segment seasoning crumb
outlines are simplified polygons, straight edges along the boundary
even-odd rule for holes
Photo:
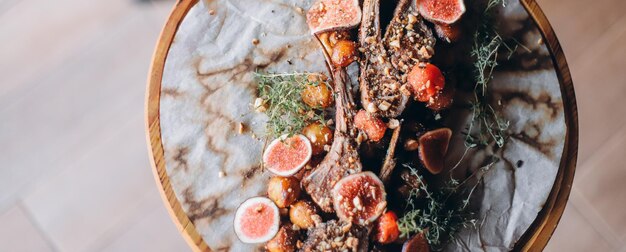
[[[215,15],[216,13],[216,11],[214,9],[210,9],[209,11],[209,15]]]
[[[396,129],[400,124],[399,120],[395,119],[391,119],[388,124],[388,127],[391,129]]]
[[[260,40],[256,38],[252,39],[252,44],[254,45],[258,45],[260,42]]]
[[[220,170],[218,173],[218,177],[221,178],[225,177],[226,176],[225,172]]]
[[[241,121],[238,125],[238,132],[239,134],[243,134],[245,130],[245,126]]]
[[[517,168],[521,168],[523,166],[524,162],[523,160],[518,160],[516,163]]]

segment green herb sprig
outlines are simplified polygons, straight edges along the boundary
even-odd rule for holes
[[[475,60],[473,66],[475,75],[474,99],[471,103],[472,118],[468,127],[465,142],[466,148],[473,148],[479,146],[485,146],[492,142],[500,147],[504,146],[507,137],[506,132],[509,126],[509,122],[502,118],[488,102],[488,98],[487,87],[493,77],[494,70],[498,64],[498,55],[502,47],[506,48],[509,52],[509,58],[518,46],[511,47],[505,43],[503,39],[495,30],[491,10],[496,6],[500,4],[504,6],[504,0],[489,0],[486,5],[481,23],[474,35],[474,44],[472,48],[471,55]]]
[[[264,112],[270,117],[267,126],[268,132],[268,136],[275,138],[285,134],[291,135],[299,133],[308,123],[316,122],[325,123],[325,112],[321,109],[311,107],[304,103],[301,98],[301,93],[307,85],[327,85],[320,82],[311,80],[310,75],[320,75],[315,73],[293,73],[279,74],[263,73],[257,72],[256,77],[258,84],[258,92],[259,96],[263,101],[263,105],[268,109]]]
[[[454,235],[463,228],[476,227],[478,221],[473,213],[469,210],[470,200],[475,190],[481,182],[485,175],[498,160],[493,157],[490,162],[462,181],[450,179],[442,189],[434,191],[429,190],[422,178],[414,167],[404,164],[404,166],[410,170],[412,176],[416,178],[420,183],[420,187],[411,191],[407,204],[407,211],[397,222],[402,237],[409,237],[416,234],[423,233],[429,244],[433,250],[441,250],[447,241],[454,239]],[[420,206],[416,203],[419,195],[424,195],[426,203]]]

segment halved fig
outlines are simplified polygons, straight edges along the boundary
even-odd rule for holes
[[[361,225],[365,225],[373,222],[384,212],[387,204],[386,199],[386,192],[382,181],[372,172],[366,171],[348,176],[339,181],[334,187],[332,192],[333,198],[333,206],[337,215],[341,220]]]
[[[310,142],[307,137],[299,134],[290,137],[284,135],[272,141],[267,147],[263,156],[263,161],[266,168],[275,175],[286,177],[294,175],[308,163],[312,155],[312,147]]]
[[[455,42],[459,40],[461,37],[462,33],[460,28],[459,25],[455,24],[450,25],[444,24],[436,24],[435,26],[435,30],[437,35],[440,39],[444,40],[449,43]]]
[[[270,199],[263,197],[254,197],[248,199],[241,204],[235,213],[234,224],[234,229],[236,234],[241,241],[245,243],[260,243],[269,241],[276,235],[279,229],[280,217],[278,208]]]
[[[412,237],[404,243],[402,248],[402,252],[430,252],[430,248],[428,243],[424,235],[424,233],[420,233]]]
[[[465,12],[466,8],[463,0],[418,0],[418,9],[420,14],[426,19],[431,22],[438,24],[446,24],[450,25],[458,21]]]
[[[352,28],[358,25],[361,21],[362,12],[359,6],[359,0],[317,0],[307,12],[307,22],[312,34],[331,30]]]
[[[452,131],[448,128],[442,128],[425,132],[419,139],[419,145],[418,149],[419,155],[420,160],[424,166],[430,173],[434,174],[438,174],[443,170],[444,166],[444,158],[447,153],[450,140],[452,135]]]

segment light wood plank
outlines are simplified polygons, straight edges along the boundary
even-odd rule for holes
[[[33,251],[43,252],[54,251],[52,247],[47,242],[35,225],[30,220],[27,213],[18,205],[13,205],[10,209],[0,216],[0,251],[24,252]]]
[[[550,242],[545,249],[546,252],[581,251],[612,251],[612,246],[605,240],[603,238],[601,233],[592,228],[589,220],[571,204],[566,209],[558,229],[555,232]]]
[[[27,188],[50,175],[59,172],[87,154],[117,131],[120,125],[132,119],[141,120],[142,116],[145,76],[153,46],[160,29],[159,20],[150,13],[138,12],[125,16],[126,21],[110,32],[111,37],[91,45],[93,49],[79,56],[71,62],[58,67],[48,76],[37,81],[44,83],[8,106],[0,108],[0,116],[4,121],[0,125],[0,161],[5,168],[0,171],[0,209]],[[145,155],[144,151],[136,155]]]
[[[114,252],[137,251],[190,251],[190,249],[180,234],[166,210],[160,197],[155,187],[150,192],[150,200],[145,205],[145,211],[135,218],[137,222],[125,227],[124,232],[118,237],[110,241],[102,251]]]
[[[45,0],[30,0],[13,3],[7,1],[7,9],[0,16],[0,33],[3,39],[0,49],[0,74],[2,78],[0,85],[0,100],[5,101],[19,95],[20,91],[26,90],[41,83],[31,82],[36,78],[44,77],[46,73],[50,73],[50,68],[62,63],[77,52],[89,47],[94,40],[103,38],[111,29],[112,25],[120,22],[125,15],[138,9],[130,1],[124,0],[94,1],[66,0],[49,1]]]

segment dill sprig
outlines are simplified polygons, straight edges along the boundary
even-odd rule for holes
[[[473,66],[475,75],[474,99],[471,103],[472,118],[468,127],[465,142],[466,148],[473,148],[477,146],[485,146],[493,142],[501,148],[504,144],[507,138],[506,131],[509,126],[509,122],[502,118],[489,103],[487,89],[488,85],[492,79],[494,71],[497,65],[498,55],[502,47],[506,48],[509,52],[509,58],[517,48],[517,46],[511,48],[495,30],[491,10],[496,6],[500,4],[504,6],[504,0],[489,0],[485,8],[483,22],[480,23],[474,37],[474,44],[472,48],[471,55],[475,60]]]
[[[493,157],[490,162],[462,181],[451,179],[447,182],[445,186],[439,190],[433,191],[429,190],[422,177],[418,173],[416,169],[406,164],[403,165],[410,170],[412,176],[416,178],[420,183],[420,187],[412,190],[407,201],[407,210],[403,216],[397,222],[402,237],[408,238],[412,235],[423,233],[429,244],[433,250],[441,250],[447,241],[454,239],[454,235],[463,228],[475,227],[478,222],[474,213],[470,211],[469,207],[471,198],[476,189],[481,182],[484,176],[499,159]],[[416,202],[422,194],[427,203],[418,205]]]
[[[299,133],[308,123],[315,122],[325,123],[325,113],[323,109],[313,108],[304,103],[301,98],[301,93],[307,85],[325,85],[316,80],[311,80],[316,78],[309,78],[310,75],[320,75],[315,73],[286,73],[282,74],[264,73],[256,72],[256,77],[258,84],[258,88],[259,98],[263,99],[263,104],[267,109],[265,112],[269,118],[267,128],[269,136],[275,138],[285,134],[291,135]]]

